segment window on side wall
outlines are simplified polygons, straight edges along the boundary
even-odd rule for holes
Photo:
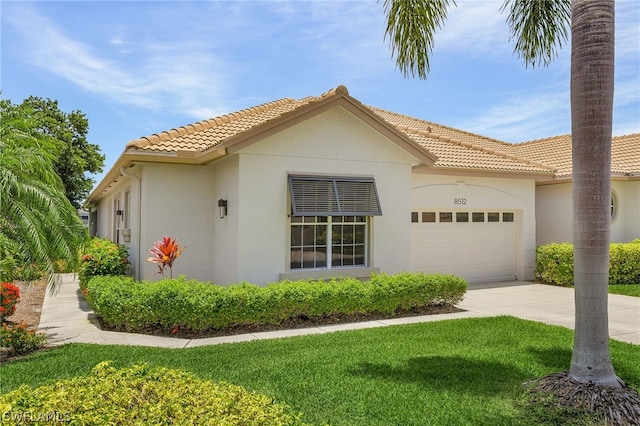
[[[369,230],[372,217],[382,215],[374,178],[328,177],[302,176],[289,176],[289,186],[292,204],[290,254],[290,266],[292,270],[324,268],[328,269],[344,267],[361,267],[368,266],[369,240]]]
[[[616,219],[618,211],[618,199],[615,193],[613,191],[611,194],[611,221],[613,221]]]

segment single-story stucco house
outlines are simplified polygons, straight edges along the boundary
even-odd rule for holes
[[[85,205],[91,215],[91,233],[129,246],[135,277],[150,280],[158,268],[144,260],[155,241],[169,235],[187,248],[174,267],[174,273],[219,284],[242,282],[261,284],[286,279],[343,276],[369,277],[372,272],[422,271],[428,273],[453,273],[473,282],[533,279],[537,244],[571,241],[571,137],[562,136],[515,145],[365,105],[351,96],[343,85],[314,98],[283,99],[131,141],[111,169],[91,193]],[[640,237],[640,134],[613,138],[612,240],[624,242]]]

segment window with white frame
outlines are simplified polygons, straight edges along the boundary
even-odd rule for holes
[[[352,267],[368,266],[369,232],[371,217],[382,214],[374,180],[370,178],[300,176],[289,176],[289,186],[292,204],[290,254],[290,269],[302,269]]]
[[[615,221],[618,211],[618,201],[617,196],[615,192],[611,192],[611,221]]]

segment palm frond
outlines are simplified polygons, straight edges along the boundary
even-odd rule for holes
[[[509,9],[507,20],[511,32],[510,40],[517,40],[513,51],[524,61],[526,66],[530,65],[534,68],[541,65],[546,66],[555,58],[569,36],[571,16],[571,0],[505,0],[500,9],[501,13]]]
[[[392,56],[396,56],[396,64],[406,77],[418,75],[419,79],[425,79],[430,69],[429,58],[434,46],[434,37],[436,29],[442,27],[447,15],[450,3],[455,6],[455,0],[385,0],[384,5],[387,22],[385,37],[389,36]]]

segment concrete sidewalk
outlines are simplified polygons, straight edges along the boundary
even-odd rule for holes
[[[72,342],[148,346],[171,348],[183,348],[217,344],[303,335],[413,323],[436,321],[446,319],[507,315],[570,328],[574,327],[574,293],[573,289],[517,281],[513,282],[471,285],[464,299],[458,306],[466,311],[457,313],[401,318],[288,330],[273,331],[239,335],[197,339],[188,339],[106,331],[100,329],[94,314],[82,296],[74,274],[62,274],[58,293],[53,296],[47,294],[44,301],[39,329],[47,335],[49,344],[58,345]],[[616,295],[609,295],[609,324],[610,336],[615,339],[640,345],[640,298]]]

